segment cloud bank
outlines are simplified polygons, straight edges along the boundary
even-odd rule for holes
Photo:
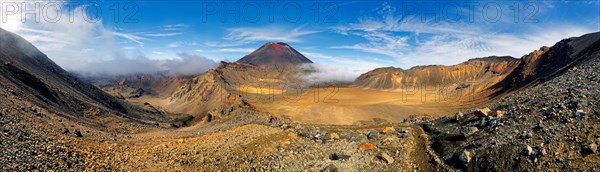
[[[0,26],[4,29],[20,35],[33,44],[55,62],[66,70],[83,75],[119,75],[135,73],[151,73],[168,71],[173,74],[197,74],[217,66],[214,61],[198,55],[183,53],[168,56],[163,54],[157,55],[153,53],[145,54],[141,50],[145,49],[145,42],[154,38],[178,36],[189,26],[181,24],[159,26],[156,32],[150,32],[130,33],[116,27],[106,27],[101,18],[91,19],[86,11],[89,4],[80,3],[75,6],[64,6],[74,4],[60,1],[18,1],[3,2],[0,13],[4,16]],[[33,15],[23,15],[17,10],[26,9],[44,9]],[[61,16],[58,20],[48,20],[48,16]],[[168,57],[156,60],[154,56]],[[171,48],[178,47],[179,44],[171,44]],[[18,11],[13,14],[14,9]]]
[[[123,75],[139,73],[165,73],[173,75],[179,75],[177,74],[187,75],[198,74],[217,67],[219,65],[214,61],[202,56],[184,53],[179,53],[177,59],[150,59],[144,56],[139,56],[135,58],[118,58],[87,63],[80,69],[74,69],[71,71],[79,75],[88,77],[112,75]]]
[[[343,67],[339,67],[328,65],[316,63],[308,64],[303,64],[301,67],[306,70],[313,72],[299,76],[306,82],[305,84],[311,85],[324,83],[339,82],[351,82],[355,80],[364,71],[351,69]]]

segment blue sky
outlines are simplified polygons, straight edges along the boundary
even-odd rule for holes
[[[214,61],[235,61],[268,41],[286,42],[316,63],[341,72],[352,70],[353,76],[375,68],[392,66],[406,68],[416,65],[440,64],[449,65],[459,63],[471,58],[498,55],[522,56],[544,45],[551,46],[560,39],[598,31],[600,26],[600,6],[599,1],[411,1],[217,1],[196,1],[192,0],[172,1],[126,1],[25,1],[26,5],[39,5],[41,22],[35,21],[35,15],[21,15],[22,1],[2,1],[2,21],[0,27],[17,33],[31,41],[60,65],[68,70],[95,73],[107,73],[150,72],[157,70],[186,69],[179,72],[186,73],[200,72],[215,66]],[[51,20],[57,5],[61,8],[55,12],[64,14],[59,20]],[[74,19],[67,18],[71,13]]]

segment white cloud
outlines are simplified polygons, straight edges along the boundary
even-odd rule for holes
[[[216,62],[205,57],[197,55],[184,53],[177,54],[178,58],[172,59],[164,59],[160,60],[156,59],[150,59],[144,56],[139,56],[135,58],[118,58],[107,60],[100,60],[88,63],[81,68],[70,70],[81,75],[86,76],[118,75],[123,75],[139,73],[148,73],[167,72],[170,74],[182,74],[186,75],[195,74],[199,74],[217,66]]]
[[[317,63],[310,64],[304,64],[300,67],[313,72],[299,76],[307,83],[304,84],[311,85],[320,83],[337,82],[351,82],[355,80],[360,74],[364,73],[364,71],[353,69],[345,67],[339,67]]]
[[[9,7],[15,4],[21,5],[25,4],[29,9],[33,9],[34,5],[40,8],[56,5],[61,7],[62,11],[54,11],[60,13],[62,17],[56,21],[49,21],[42,15],[29,15],[23,16],[19,13],[12,15],[6,15],[6,20],[0,22],[0,27],[20,35],[37,47],[59,65],[68,70],[78,68],[94,60],[115,58],[124,56],[118,39],[121,38],[138,44],[138,46],[143,46],[145,38],[138,36],[109,29],[103,26],[102,20],[98,19],[91,21],[84,15],[86,5],[77,6],[70,11],[65,7],[63,2],[57,1],[12,1],[1,3],[0,13],[4,14]],[[36,17],[41,19],[38,21],[35,20]],[[25,18],[25,23],[20,20]],[[23,8],[22,6],[17,8]]]
[[[354,81],[357,77],[366,72],[378,67],[385,66],[393,62],[372,57],[365,57],[361,59],[368,59],[366,60],[361,60],[356,57],[342,57],[336,56],[336,57],[324,54],[313,52],[302,51],[301,53],[308,58],[313,60],[316,63],[302,65],[302,67],[313,72],[309,74],[300,76],[309,84],[313,84],[331,82],[349,82]]]
[[[407,68],[415,65],[440,64],[455,64],[471,58],[498,55],[509,55],[518,58],[542,46],[550,46],[564,38],[576,36],[595,31],[596,29],[579,25],[556,24],[552,27],[544,27],[533,25],[514,33],[504,32],[495,32],[494,27],[501,27],[495,23],[454,23],[443,21],[423,21],[419,18],[414,16],[403,16],[395,15],[395,8],[385,2],[378,12],[381,17],[362,17],[355,23],[337,26],[332,29],[343,35],[355,35],[363,38],[365,42],[355,44],[334,46],[330,48],[342,48],[384,55],[395,58],[399,61],[400,67]]]
[[[215,62],[204,57],[182,53],[175,56],[155,50],[149,53],[152,57],[156,56],[163,59],[153,58],[152,60],[139,51],[128,51],[139,53],[132,58],[128,57],[123,50],[134,50],[139,48],[143,49],[146,41],[151,40],[146,37],[166,37],[180,35],[180,32],[170,32],[186,29],[187,25],[178,24],[161,26],[159,32],[127,33],[118,28],[111,29],[104,26],[102,20],[91,22],[84,18],[85,4],[77,7],[72,11],[67,11],[67,7],[61,6],[62,19],[55,22],[49,22],[42,19],[39,23],[32,19],[33,15],[27,15],[26,22],[21,22],[21,14],[8,15],[6,22],[0,23],[0,27],[20,35],[31,42],[54,61],[67,70],[87,75],[114,74],[125,74],[143,72],[169,71],[173,73],[192,74],[198,73],[217,66]],[[58,1],[10,1],[16,4],[24,3],[31,5],[38,3],[40,7],[53,3],[64,5]],[[183,42],[176,45],[196,45],[196,42]],[[13,3],[3,3],[0,10],[6,10],[5,5],[12,5]],[[74,19],[69,21],[70,12]],[[0,11],[4,15],[6,11]],[[175,47],[173,43],[170,47]]]

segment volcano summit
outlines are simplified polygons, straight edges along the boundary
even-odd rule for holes
[[[282,42],[275,43],[273,42],[268,42],[250,54],[245,56],[236,62],[247,64],[251,64],[260,66],[263,65],[275,64],[278,65],[287,64],[298,65],[306,63],[313,63],[313,62],[287,44]]]

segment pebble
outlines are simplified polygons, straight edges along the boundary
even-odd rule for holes
[[[381,153],[379,156],[379,158],[386,162],[387,164],[391,164],[394,163],[394,158],[390,156],[387,153],[383,152],[385,153]]]
[[[388,133],[396,130],[392,127],[386,127],[382,129],[382,133]]]
[[[526,145],[526,146],[523,150],[523,154],[529,156],[531,156],[533,153],[533,148],[528,145]]]
[[[329,159],[332,160],[347,160],[352,156],[348,155],[334,153],[330,155]]]
[[[378,132],[376,131],[371,131],[367,133],[367,137],[370,139],[373,139],[377,137],[378,136]]]
[[[466,138],[467,137],[468,137],[474,134],[478,131],[478,128],[476,127],[461,127],[460,132],[461,135]]]
[[[83,136],[79,129],[75,129],[74,134],[78,137],[83,137]]]
[[[330,133],[329,135],[329,139],[334,140],[340,139],[340,136],[336,133]]]
[[[591,143],[593,144],[590,144],[582,146],[581,151],[582,154],[593,154],[597,153],[597,146],[598,148],[597,144]]]
[[[375,145],[370,143],[367,143],[359,146],[359,150],[371,150],[375,149]]]
[[[472,154],[472,153],[466,150],[463,150],[460,154],[458,158],[461,163],[465,166],[467,166],[468,162],[469,164],[471,160],[473,155]]]
[[[477,117],[481,117],[479,118],[486,117],[488,116],[490,111],[491,111],[490,109],[486,107],[487,108],[479,109],[475,110],[474,115]]]

